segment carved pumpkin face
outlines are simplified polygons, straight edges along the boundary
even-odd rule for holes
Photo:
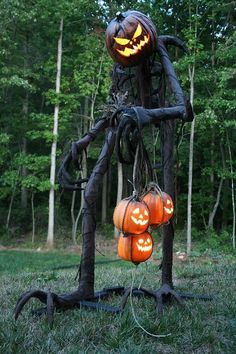
[[[170,215],[170,218],[173,214],[174,208],[172,198],[171,200],[170,196],[167,195],[166,200],[164,202],[164,209],[166,214],[169,215]]]
[[[138,263],[143,262],[150,258],[152,254],[153,250],[153,240],[151,234],[147,232],[144,232],[143,234],[137,235],[132,234],[125,237],[122,233],[118,241],[118,253],[119,257],[123,259],[128,261],[132,261],[134,263]]]
[[[115,225],[118,229],[124,233],[140,234],[147,230],[149,223],[149,212],[148,208],[145,203],[134,199],[133,197],[132,197],[121,200],[116,207],[113,216],[113,220]]]
[[[115,49],[121,56],[128,57],[138,54],[139,52],[143,50],[144,46],[148,44],[150,40],[150,36],[148,32],[146,35],[143,35],[144,30],[140,24],[138,24],[134,34],[131,39],[124,38],[118,37],[114,37],[115,42],[123,48],[119,49],[118,45]]]
[[[149,220],[149,215],[147,210],[145,209],[143,210],[142,208],[138,207],[132,211],[132,212],[130,216],[131,219],[134,224],[144,226],[147,228]]]
[[[142,199],[147,205],[149,209],[150,215],[150,225],[155,226],[159,226],[168,222],[171,218],[173,216],[174,208],[173,202],[170,196],[166,193],[162,192],[160,193],[155,190],[151,190],[147,193],[146,193]]]
[[[139,64],[146,58],[153,54],[156,48],[157,42],[157,35],[155,27],[150,19],[143,14],[137,11],[128,11],[123,13],[117,13],[116,18],[112,20],[107,29],[106,34],[106,43],[108,51],[113,60],[125,66],[134,66]]]

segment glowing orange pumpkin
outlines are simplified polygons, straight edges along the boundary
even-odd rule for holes
[[[137,235],[132,234],[125,237],[122,233],[118,241],[118,256],[123,259],[128,261],[132,261],[133,263],[137,263],[144,262],[149,259],[152,254],[153,250],[153,240],[151,234],[147,232]]]
[[[157,35],[155,27],[151,20],[145,15],[137,11],[129,11],[122,13],[117,13],[116,18],[111,21],[106,31],[106,43],[107,49],[113,60],[125,66],[132,66],[140,64],[142,60],[152,55],[156,48],[157,44]]]
[[[149,223],[149,211],[147,205],[141,201],[137,200],[137,198],[132,196],[133,197],[126,198],[120,201],[116,207],[113,216],[114,225],[121,231],[124,233],[133,234],[140,234],[147,230]]]
[[[164,192],[160,192],[154,189],[152,189],[144,195],[142,199],[147,205],[149,209],[150,217],[150,225],[155,226],[159,226],[159,225],[167,223],[171,218],[173,216],[174,208],[173,202],[171,198],[168,194]]]

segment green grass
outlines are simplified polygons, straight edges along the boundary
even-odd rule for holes
[[[231,258],[222,257],[215,263],[199,264],[196,260],[189,263],[174,264],[174,280],[178,290],[195,293],[214,294],[214,300],[209,302],[195,300],[186,302],[185,307],[179,307],[174,303],[165,308],[164,316],[160,319],[155,312],[153,301],[148,299],[133,299],[134,309],[140,323],[150,332],[160,334],[172,333],[168,337],[157,339],[147,335],[135,324],[129,301],[122,315],[113,315],[99,311],[79,310],[68,311],[63,313],[56,313],[53,329],[49,328],[46,317],[34,318],[30,315],[30,310],[41,306],[40,302],[32,299],[25,307],[17,322],[13,318],[13,309],[20,294],[30,288],[50,289],[58,293],[69,292],[73,291],[77,285],[75,279],[76,269],[52,270],[55,266],[78,263],[78,255],[60,252],[44,253],[8,251],[1,251],[0,255],[1,275],[1,289],[0,300],[1,306],[0,329],[0,353],[106,353],[148,354],[183,353],[195,354],[214,353],[236,353],[236,262]],[[122,262],[107,264],[98,264],[96,268],[96,289],[119,284],[127,286],[131,284],[132,274],[135,267],[131,264]],[[134,285],[138,285],[144,275],[143,286],[150,289],[157,289],[160,285],[160,272],[154,263],[150,262],[147,268],[143,265],[139,265]],[[121,297],[115,297],[110,300],[111,304],[120,305]]]
[[[46,252],[41,252],[26,250],[28,251],[9,250],[0,251],[0,274],[5,272],[10,273],[16,273],[24,271],[28,272],[49,271],[47,270],[56,271],[61,268],[73,268],[77,269],[80,261],[80,256],[75,253],[68,253],[60,251]],[[99,263],[106,262],[107,260],[116,259],[115,257],[109,257],[98,255],[96,258],[96,262]]]
[[[73,253],[69,254],[64,253],[59,251],[42,253],[40,252],[6,250],[0,252],[0,273],[4,272],[11,273],[16,273],[24,271],[28,272],[41,271],[49,270],[61,265],[79,264],[79,256]]]

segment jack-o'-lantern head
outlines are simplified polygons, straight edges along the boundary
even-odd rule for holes
[[[106,43],[107,49],[113,60],[127,67],[138,65],[145,59],[152,55],[157,46],[157,35],[155,27],[151,20],[145,15],[137,11],[129,11],[122,13],[117,13],[116,18],[111,21],[106,31]]]
[[[113,219],[114,223],[118,230],[122,231],[123,233],[140,234],[147,230],[149,223],[149,212],[148,208],[145,203],[142,202],[132,196],[128,198],[121,200],[116,207],[113,215]]]
[[[149,259],[152,254],[153,250],[153,240],[151,234],[147,232],[141,233],[143,234],[137,235],[131,234],[125,237],[122,233],[118,241],[118,255],[123,259],[137,264],[138,263],[143,262]]]
[[[174,207],[173,202],[170,196],[166,193],[162,191],[158,190],[154,187],[155,188],[150,188],[150,190],[144,195],[142,199],[147,205],[149,209],[150,215],[150,225],[155,226],[159,226],[166,223],[170,220],[173,215],[174,211]]]

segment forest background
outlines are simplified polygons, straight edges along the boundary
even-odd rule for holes
[[[40,0],[34,1],[0,0],[0,7],[0,159],[0,245],[25,246],[54,245],[58,246],[75,244],[81,240],[80,229],[83,192],[67,192],[60,189],[57,181],[50,183],[51,151],[53,143],[57,142],[56,156],[57,170],[72,141],[76,141],[102,116],[103,106],[107,101],[111,79],[112,61],[107,53],[104,42],[106,26],[119,10],[135,9],[149,15],[156,25],[159,34],[175,35],[186,41],[189,51],[186,56],[178,49],[171,51],[172,60],[184,91],[190,96],[196,117],[195,122],[183,125],[178,121],[176,134],[175,187],[175,221],[178,239],[185,244],[188,237],[188,249],[204,251],[208,247],[230,252],[235,246],[235,242],[236,122],[235,118],[236,106],[235,88],[236,84],[236,18],[236,1],[194,0],[179,1],[163,0],[136,1]],[[112,214],[117,201],[121,196],[121,192],[117,186],[122,186],[122,197],[128,196],[131,188],[124,168],[119,165],[114,154],[110,168],[104,179],[98,204],[98,233],[105,240],[114,238]],[[160,143],[158,129],[154,127],[144,132],[146,146],[153,162],[161,168]],[[82,177],[89,176],[98,156],[104,137],[102,136],[92,143],[87,152],[87,163],[83,163]],[[49,189],[56,191],[53,201],[55,208],[53,235],[48,234],[48,216],[52,206],[49,202]],[[62,43],[60,89],[56,90],[57,61],[60,38]],[[59,111],[58,130],[55,134],[55,109]]]

